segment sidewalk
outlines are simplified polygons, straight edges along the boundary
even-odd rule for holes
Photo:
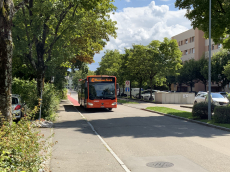
[[[50,171],[55,172],[123,172],[123,169],[108,150],[107,151],[105,147],[99,139],[92,130],[86,121],[82,118],[80,114],[77,110],[69,101],[70,100],[66,100],[61,102],[57,121],[54,125],[54,134],[53,142],[57,141],[58,142],[53,148],[51,161],[50,166]],[[73,100],[72,94],[69,98]]]

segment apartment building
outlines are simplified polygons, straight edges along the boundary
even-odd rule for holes
[[[209,56],[209,39],[205,39],[204,36],[204,32],[200,30],[196,29],[191,29],[184,32],[174,36],[171,38],[177,40],[180,51],[181,49],[182,54],[181,61],[186,61],[192,59],[199,60],[204,54],[206,58],[207,57]],[[221,44],[216,45],[212,40],[211,42],[211,54],[213,54],[219,51],[222,46]],[[217,92],[215,91],[230,91],[230,85],[227,85],[225,89],[223,90],[218,85],[213,83],[212,86],[212,91]],[[193,86],[193,91],[204,91],[205,89],[204,85],[201,83],[196,83],[194,87]],[[181,89],[181,91],[190,91],[190,90],[189,86],[183,85]],[[173,84],[171,89],[175,91],[179,91],[179,87],[175,84]],[[207,85],[207,89],[208,91],[208,87]]]
[[[74,85],[73,84],[73,79],[72,81],[73,78],[68,76],[66,77],[65,78],[67,82],[65,87],[68,89],[73,89]]]

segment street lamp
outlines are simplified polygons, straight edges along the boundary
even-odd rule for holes
[[[209,0],[209,66],[208,73],[209,85],[208,100],[208,120],[211,120],[211,0]]]

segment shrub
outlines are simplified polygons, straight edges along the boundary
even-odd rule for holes
[[[230,94],[228,94],[227,97],[230,102]]]
[[[216,107],[214,111],[214,122],[219,123],[230,123],[230,106],[223,106],[221,107]]]
[[[208,119],[208,103],[206,102],[199,102],[201,103],[194,104],[192,111],[192,117],[195,119]],[[213,113],[215,106],[214,104],[211,104],[211,112]]]
[[[55,118],[56,111],[58,110],[58,106],[60,102],[60,98],[61,96],[55,89],[55,87],[51,84],[45,84],[45,87],[43,93],[42,100],[42,104],[41,115],[44,119],[53,121]],[[38,114],[36,116],[38,119]]]
[[[49,120],[54,121],[56,112],[61,99],[66,99],[67,97],[67,89],[58,90],[54,85],[49,83],[45,83],[44,86],[43,94],[42,99],[42,112],[41,117],[47,120]],[[39,105],[40,95],[38,98],[37,93],[37,84],[35,80],[30,81],[18,79],[19,78],[14,78],[13,80],[12,89],[12,93],[14,94],[18,94],[20,95],[23,102],[25,101],[27,106],[29,109],[33,109],[34,107]],[[37,114],[36,113],[36,118],[40,117],[39,116],[39,110]]]
[[[46,159],[47,153],[47,148],[51,146],[51,144],[47,144],[43,138],[44,136],[40,134],[40,132],[34,128],[28,118],[23,118],[17,124],[13,123],[10,127],[9,123],[5,123],[5,124],[1,126],[0,131],[0,171],[3,172],[8,172],[25,171],[36,172],[42,167],[42,162]],[[43,154],[40,153],[43,152]]]

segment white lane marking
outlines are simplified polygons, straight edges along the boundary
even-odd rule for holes
[[[86,120],[86,121],[91,128],[101,141],[104,145],[111,153],[113,156],[118,162],[126,172],[131,172],[127,167],[121,160],[114,152],[109,146],[97,132],[94,128],[92,124],[84,117],[85,116],[81,114],[76,107],[75,108],[80,114],[83,119]]]

